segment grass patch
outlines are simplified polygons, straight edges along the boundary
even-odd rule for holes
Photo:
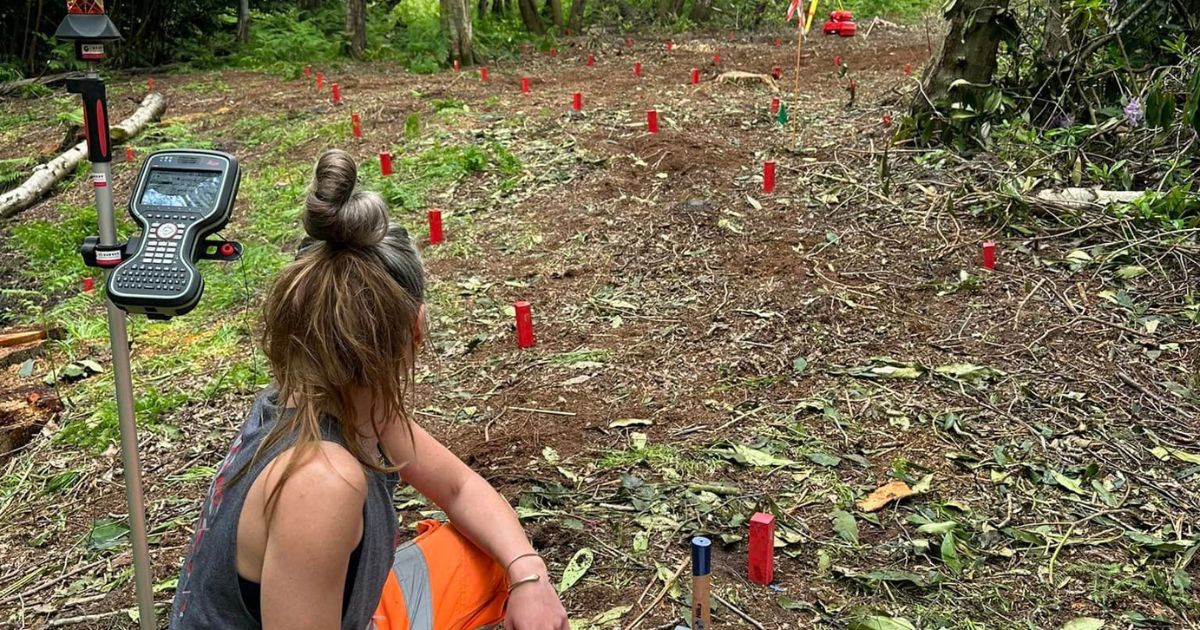
[[[213,94],[222,93],[228,93],[234,90],[222,77],[218,76],[208,80],[191,82],[181,86],[181,89],[189,92]]]

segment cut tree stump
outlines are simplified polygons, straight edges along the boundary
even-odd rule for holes
[[[0,219],[7,219],[31,206],[51,189],[55,184],[74,171],[77,165],[88,157],[86,142],[81,142],[49,162],[34,168],[33,173],[24,183],[10,191],[0,195]],[[150,122],[160,117],[166,108],[166,100],[160,93],[150,93],[145,98],[137,110],[129,117],[111,128],[110,135],[112,145],[119,144],[136,135]]]
[[[21,448],[30,441],[53,415],[62,410],[62,405],[58,398],[53,395],[30,389],[23,391],[6,393],[0,401],[0,462],[4,462],[14,450]]]

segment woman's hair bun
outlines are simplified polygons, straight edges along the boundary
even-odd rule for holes
[[[311,237],[334,245],[352,247],[368,247],[378,244],[386,236],[389,223],[387,205],[377,193],[356,191],[357,169],[353,159],[347,152],[337,149],[327,151],[318,159],[312,184],[306,199],[303,221],[305,230]]]

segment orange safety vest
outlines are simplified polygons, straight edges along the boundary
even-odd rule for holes
[[[476,630],[497,624],[503,620],[507,601],[507,577],[502,567],[457,531],[452,524],[425,519],[417,524],[418,537],[398,548],[378,606],[372,621],[372,630]]]

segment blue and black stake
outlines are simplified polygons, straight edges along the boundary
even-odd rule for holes
[[[692,630],[707,630],[711,625],[710,603],[711,583],[711,542],[708,538],[697,536],[692,539],[691,548],[693,582],[692,603]]]

